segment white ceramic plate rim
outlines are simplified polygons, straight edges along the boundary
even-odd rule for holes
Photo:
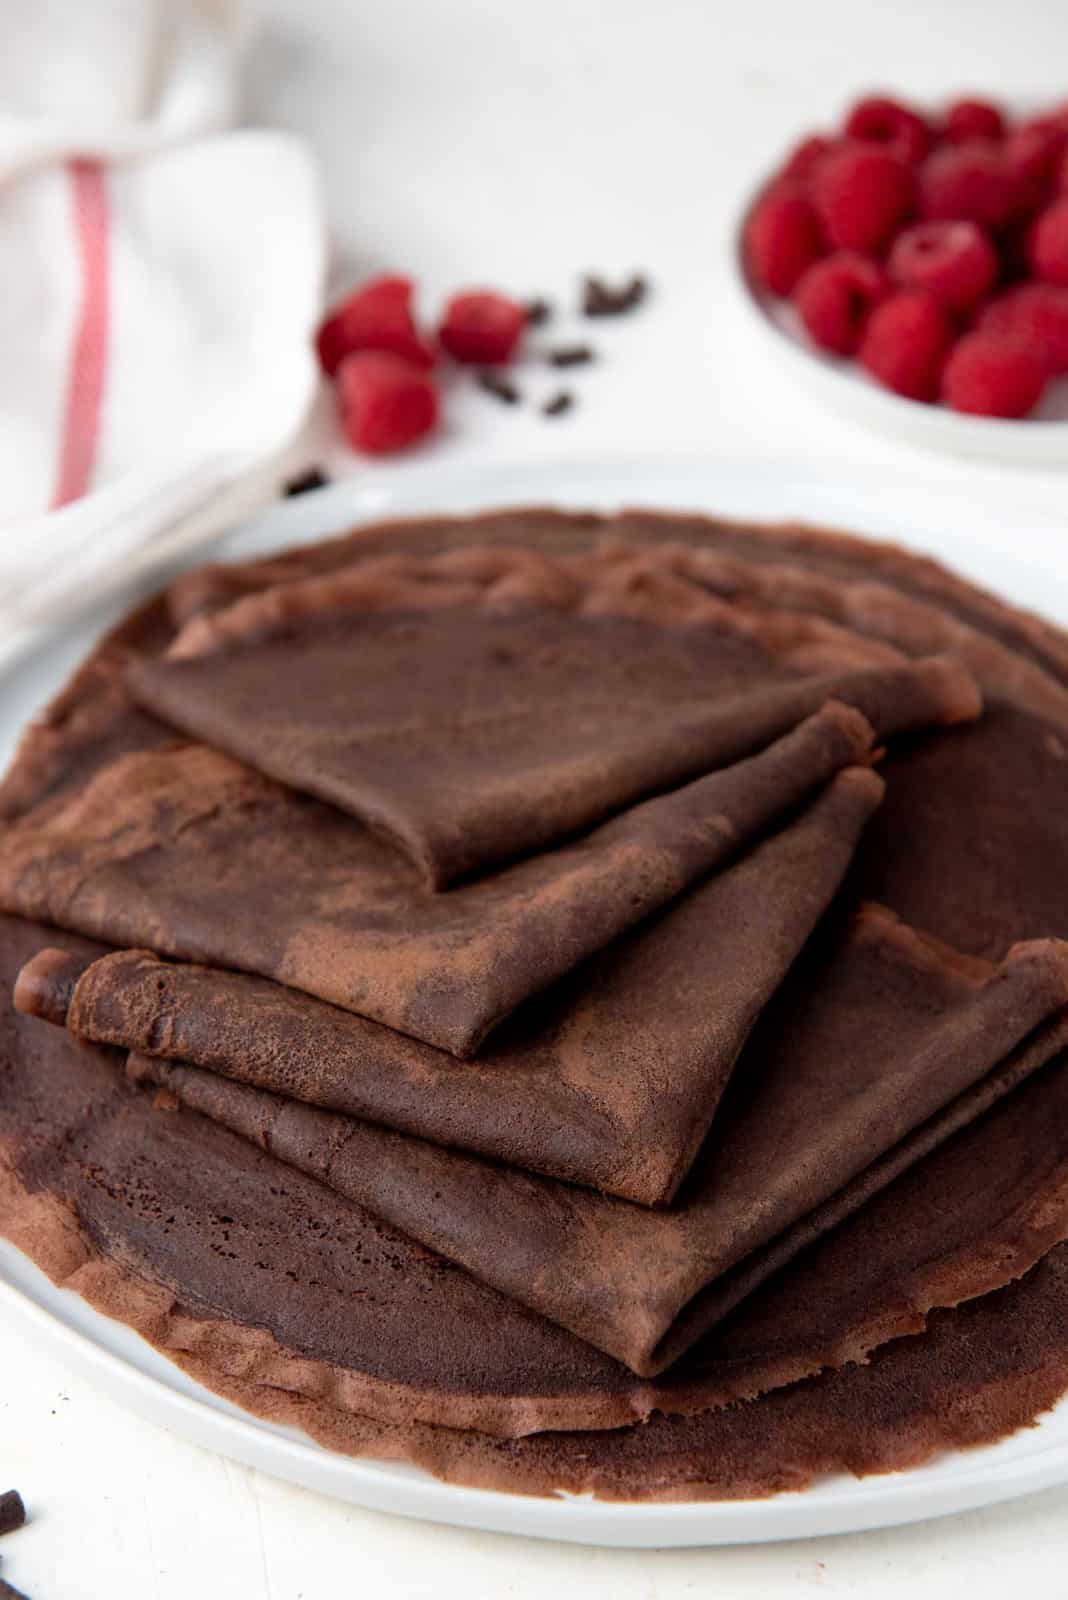
[[[948,1455],[914,1471],[864,1479],[827,1478],[805,1492],[762,1501],[616,1505],[581,1497],[523,1497],[444,1484],[415,1468],[354,1459],[324,1450],[296,1431],[251,1417],[198,1385],[126,1327],[100,1315],[70,1291],[58,1290],[20,1253],[0,1240],[0,1305],[26,1320],[27,1334],[47,1340],[59,1357],[145,1416],[196,1442],[289,1481],[359,1504],[428,1520],[500,1532],[622,1547],[681,1546],[773,1541],[892,1526],[975,1508],[1068,1482],[1068,1401],[1034,1427],[990,1448]],[[326,535],[379,516],[464,511],[506,504],[550,504],[608,509],[641,504],[770,519],[792,518],[864,531],[937,554],[1020,603],[1035,606],[1048,599],[1065,537],[1063,520],[1043,506],[1021,507],[1018,496],[968,506],[960,492],[871,473],[830,483],[805,468],[760,461],[614,460],[604,458],[476,469],[407,468],[374,472],[280,505],[219,542],[212,555],[240,556]],[[0,754],[7,754],[18,729],[129,598],[128,594],[7,672],[0,728]],[[1068,600],[1061,597],[1059,621],[1068,623]]]

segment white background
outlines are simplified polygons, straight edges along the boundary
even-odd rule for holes
[[[1068,13],[1060,0],[897,0],[893,6],[838,0],[266,0],[265,29],[250,59],[249,117],[308,133],[323,159],[339,284],[384,266],[409,271],[421,280],[428,310],[452,287],[483,282],[573,305],[578,275],[587,268],[620,277],[638,267],[652,274],[656,295],[646,314],[616,324],[559,322],[557,333],[590,336],[602,356],[595,368],[562,375],[580,399],[572,416],[550,423],[532,406],[513,412],[464,385],[449,397],[449,427],[432,452],[448,463],[626,448],[778,455],[827,466],[866,461],[930,476],[980,496],[990,469],[938,461],[825,415],[779,377],[735,326],[726,251],[737,206],[757,175],[801,129],[826,121],[857,90],[884,83],[933,99],[953,88],[993,88],[1010,98],[1068,97]],[[245,1600],[517,1596],[666,1597],[939,1596],[1068,1598],[1068,1490],[904,1531],[753,1549],[633,1553],[576,1549],[423,1526],[346,1508],[284,1486],[162,1434],[54,1367],[16,1327],[0,1326],[0,1489],[18,1483],[36,1513],[32,1524],[0,1546],[0,1573],[38,1600],[177,1600],[192,1593]],[[325,404],[305,451],[339,471],[366,470],[331,443]],[[548,394],[560,377],[530,362],[522,381],[531,400]],[[1018,481],[1027,494],[1063,495],[1063,481],[1028,474]]]

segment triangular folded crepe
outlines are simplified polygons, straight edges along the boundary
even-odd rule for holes
[[[348,810],[404,850],[433,887],[552,845],[631,803],[758,751],[836,694],[865,710],[883,738],[908,727],[968,720],[979,710],[975,686],[960,668],[945,661],[919,677],[890,678],[891,692],[869,702],[873,682],[863,670],[900,663],[901,655],[816,617],[756,610],[720,600],[667,570],[623,553],[552,558],[525,551],[476,548],[435,557],[365,562],[333,575],[281,585],[188,625],[164,657],[135,656],[126,678],[134,697],[164,720],[279,781]]]
[[[866,755],[872,730],[857,711],[833,702],[761,753],[625,812],[569,845],[439,895],[427,890],[404,858],[342,812],[292,792],[202,745],[185,745],[119,757],[65,803],[29,812],[0,833],[0,906],[105,940],[263,974],[463,1056],[520,1004],[731,858],[837,771]]]
[[[243,1383],[253,1407],[278,1416],[289,1402],[374,1417],[403,1431],[427,1422],[464,1427],[508,1435],[544,1428],[613,1428],[654,1411],[702,1413],[737,1394],[781,1382],[801,1363],[862,1357],[878,1339],[916,1328],[928,1307],[987,1291],[1028,1268],[1068,1227],[1068,1070],[1059,1064],[895,1183],[867,1215],[862,1211],[815,1255],[791,1270],[777,1316],[774,1282],[663,1380],[646,1382],[425,1251],[316,1182],[195,1113],[170,1114],[124,1082],[116,1053],[84,1045],[0,1005],[0,1227],[55,1278],[134,1327],[222,1392]],[[3,918],[0,923],[0,994],[7,994],[14,969],[41,940],[41,928]],[[692,1423],[650,1421],[664,1455],[684,1464],[687,1443],[723,1430],[709,1415]],[[1025,1320],[1004,1324],[1005,1375],[1035,1381]],[[752,1413],[753,1445],[766,1425],[781,1439],[778,1403]],[[786,1312],[808,1326],[809,1343],[791,1341]],[[1063,1316],[1048,1354],[1065,1359]],[[587,1439],[592,1459],[604,1461],[605,1435]],[[806,1412],[812,1425],[828,1423],[818,1397]],[[607,1459],[634,1449],[624,1428]],[[927,1423],[938,1416],[937,1395],[924,1392]],[[77,954],[92,957],[92,947],[75,939]]]
[[[1068,1004],[1068,947],[1044,941],[1018,947],[999,970],[956,956],[871,906],[845,930],[823,930],[757,1024],[706,1142],[672,1211],[657,1212],[497,1166],[260,1092],[194,1068],[140,1067],[189,1103],[384,1218],[485,1282],[547,1316],[643,1375],[663,1371],[704,1332],[717,1312],[716,1279],[826,1203],[962,1094],[1009,1065],[1022,1052],[1031,1070],[1047,1058],[1060,1037],[1046,1028]],[[39,998],[48,978],[31,972],[30,1000]]]
[[[741,1046],[838,887],[862,830],[882,795],[881,780],[868,769],[847,769],[778,833],[674,903],[659,917],[612,944],[515,1014],[476,1059],[465,1063],[394,1031],[274,983],[215,968],[167,963],[142,950],[113,953],[85,968],[75,956],[41,954],[21,974],[16,999],[23,1009],[63,1021],[85,1038],[198,1063],[239,1080],[650,1204],[670,1200],[705,1135]]]

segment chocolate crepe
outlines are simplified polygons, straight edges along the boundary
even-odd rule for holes
[[[119,944],[141,944],[165,954],[258,972],[464,1056],[519,1004],[723,863],[835,772],[867,753],[872,731],[856,710],[832,703],[759,754],[630,810],[563,849],[534,858],[440,896],[426,890],[404,857],[334,808],[296,794],[202,745],[183,745],[120,757],[69,799],[23,815],[0,835],[0,906]]]
[[[907,727],[971,719],[978,711],[977,691],[962,670],[942,664],[937,682],[894,677],[889,697],[874,700],[865,667],[893,665],[901,656],[819,618],[729,605],[667,570],[624,552],[552,559],[529,552],[472,548],[434,557],[364,562],[332,575],[280,585],[184,628],[164,658],[134,657],[127,680],[134,698],[168,722],[281,782],[334,803],[387,836],[411,857],[432,887],[546,847],[642,797],[754,753],[816,709],[832,694],[862,707],[884,737]]]
[[[798,1365],[798,1350],[768,1349],[768,1332],[783,1324],[772,1303],[774,1280],[666,1378],[649,1384],[422,1249],[317,1183],[194,1113],[168,1114],[123,1080],[113,1055],[4,1008],[0,1017],[0,1228],[54,1277],[133,1326],[183,1363],[202,1367],[216,1389],[238,1382],[271,1387],[278,1408],[294,1396],[408,1427],[419,1420],[513,1434],[544,1426],[610,1427],[658,1408],[687,1413],[781,1380]],[[1029,1267],[1068,1227],[1064,1193],[1068,1161],[1068,1071],[1056,1066],[960,1137],[976,1141],[960,1156],[957,1140],[899,1179],[880,1203],[892,1209],[849,1246],[847,1231],[863,1226],[864,1212],[840,1230],[787,1302],[794,1312],[805,1294],[824,1308],[804,1360],[821,1366],[838,1349],[858,1358],[892,1313],[914,1327],[928,1307],[986,1291]],[[5,918],[0,924],[0,970],[9,974],[41,938],[41,929]],[[851,1255],[863,1259],[865,1294],[850,1295],[839,1274]],[[745,1363],[745,1319],[759,1305],[747,1383],[738,1382]],[[931,1213],[940,1220],[934,1249],[925,1233]],[[729,1354],[719,1360],[715,1343],[729,1337]]]
[[[558,556],[600,548],[606,541],[652,546],[678,545],[786,573],[787,584],[796,570],[837,583],[883,584],[897,596],[919,601],[999,642],[1064,683],[1068,683],[1068,633],[1042,617],[1013,606],[929,557],[892,543],[793,522],[765,524],[694,513],[633,508],[614,513],[562,510],[556,507],[532,507],[449,517],[432,516],[362,525],[334,537],[239,563],[208,563],[183,575],[168,589],[166,599],[173,626],[178,630],[195,617],[212,615],[243,596],[308,577],[333,573],[367,558],[437,555],[488,544],[499,550],[520,549]]]
[[[464,1063],[389,1029],[270,982],[212,968],[165,963],[146,952],[118,952],[82,971],[77,957],[37,958],[20,975],[15,1003],[61,1022],[85,1038],[187,1060],[259,1086],[651,1204],[670,1199],[704,1137],[742,1043],[840,883],[860,832],[883,793],[881,781],[868,769],[847,769],[778,834],[577,969],[515,1014],[477,1059]]]
[[[1066,785],[1068,634],[979,589],[931,560],[894,546],[794,525],[760,526],[685,514],[633,511],[614,516],[535,510],[378,525],[259,563],[201,569],[179,581],[167,597],[177,624],[220,609],[241,594],[349,565],[355,557],[455,549],[485,541],[561,553],[587,548],[599,540],[625,541],[632,563],[641,550],[726,597],[737,595],[754,607],[797,606],[913,654],[950,649],[967,661],[987,694],[987,714],[974,727],[921,742],[896,742],[886,766],[891,798],[864,843],[850,893],[880,901],[959,948],[999,960],[1013,941],[1037,935],[1065,936],[1068,926],[1060,885],[1068,871],[1068,829],[1064,807],[1048,801]]]
[[[191,1375],[256,1414],[302,1429],[328,1449],[419,1465],[442,1479],[474,1487],[537,1495],[567,1492],[616,1501],[662,1501],[750,1499],[803,1490],[825,1475],[849,1473],[859,1477],[919,1467],[943,1452],[991,1444],[1037,1421],[1068,1390],[1068,1360],[1064,1332],[1068,1317],[1068,1247],[1061,1245],[1020,1281],[952,1311],[935,1311],[924,1337],[899,1340],[877,1351],[868,1365],[850,1367],[745,1404],[692,1417],[656,1416],[644,1425],[599,1433],[549,1432],[505,1442],[471,1431],[382,1423],[338,1409],[327,1401],[269,1388],[218,1371],[202,1357],[182,1360]]]
[[[705,1331],[722,1302],[701,1292],[750,1254],[811,1215],[930,1118],[1023,1051],[1030,1070],[1048,1058],[1058,1039],[1043,1028],[1068,1004],[1068,945],[1020,945],[999,971],[939,949],[873,906],[846,930],[822,931],[757,1024],[709,1137],[672,1212],[655,1212],[498,1166],[255,1090],[192,1067],[138,1066],[183,1100],[362,1205],[485,1281],[646,1375],[664,1370]],[[59,1011],[67,987],[62,969],[49,1004],[51,958],[30,967],[16,997],[47,1013]]]

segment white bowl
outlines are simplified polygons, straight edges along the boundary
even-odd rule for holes
[[[1019,421],[963,415],[946,407],[906,399],[878,385],[857,362],[824,353],[809,339],[792,304],[767,294],[752,282],[744,257],[745,224],[764,187],[764,183],[747,199],[733,239],[734,273],[740,302],[751,327],[791,380],[804,385],[828,406],[873,429],[948,454],[1034,466],[1068,465],[1068,377],[1050,385],[1033,416]]]

